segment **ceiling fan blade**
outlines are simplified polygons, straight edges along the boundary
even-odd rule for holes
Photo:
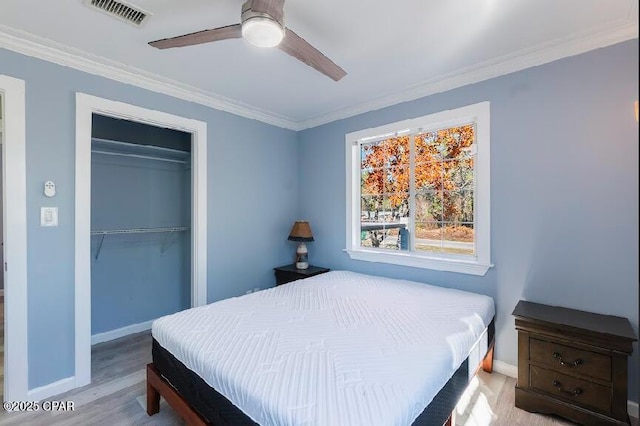
[[[205,30],[179,36],[153,41],[148,44],[159,49],[173,48],[201,44],[228,39],[241,38],[242,36],[241,23],[228,26]]]
[[[268,15],[272,17],[277,21],[282,24],[284,16],[284,4],[285,0],[249,0],[250,4],[249,6],[252,11],[256,13],[263,13]]]
[[[333,79],[334,81],[338,81],[347,74],[344,70],[290,29],[286,29],[286,33],[284,38],[278,46],[278,48],[309,66]]]

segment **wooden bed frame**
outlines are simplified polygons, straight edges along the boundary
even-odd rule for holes
[[[189,426],[210,426],[210,424],[191,408],[190,404],[163,378],[155,367],[153,363],[147,364],[147,414],[151,416],[159,412],[160,397],[162,396],[166,401],[185,422]],[[482,368],[486,373],[492,373],[493,369],[495,338],[490,344],[486,355],[476,369],[475,374]],[[454,413],[453,411],[443,426],[454,426]]]

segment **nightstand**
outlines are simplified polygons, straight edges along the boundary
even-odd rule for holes
[[[515,406],[527,411],[560,415],[584,425],[628,425],[627,404],[627,362],[636,338],[633,328],[626,318],[597,314],[559,307],[520,301],[513,312],[518,333],[518,377],[515,392]]]
[[[311,266],[311,265],[306,269],[302,270],[295,267],[295,263],[290,265],[288,265],[275,268],[274,269],[276,280],[276,286],[290,282],[322,274],[330,271],[330,269],[321,267]]]

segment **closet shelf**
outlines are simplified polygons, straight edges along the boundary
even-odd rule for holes
[[[123,229],[101,230],[95,230],[91,231],[91,235],[101,235],[124,234],[149,233],[179,232],[184,231],[188,231],[190,227],[159,227],[155,228],[139,228]]]
[[[129,157],[143,159],[185,164],[190,165],[191,161],[191,154],[190,152],[150,145],[143,145],[98,138],[92,138],[92,142],[91,149],[92,153],[115,156]]]
[[[190,227],[158,227],[154,228],[140,228],[122,229],[100,230],[94,230],[89,233],[93,236],[101,236],[95,256],[96,261],[99,257],[105,236],[108,235],[135,234],[154,233],[166,233],[168,234],[161,245],[160,252],[163,253],[171,246],[172,242],[170,239],[171,234],[178,232],[188,231]]]

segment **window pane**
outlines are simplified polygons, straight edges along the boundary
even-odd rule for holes
[[[388,163],[389,166],[404,165],[408,165],[410,161],[410,153],[409,144],[410,140],[409,136],[402,136],[400,137],[392,138],[382,141],[385,147]]]
[[[384,186],[386,173],[384,169],[370,169],[361,172],[361,194],[369,194],[373,195],[378,194],[382,194],[384,191]]]
[[[380,244],[379,240],[378,233],[370,231],[361,231],[361,247],[366,247],[370,248],[375,247],[379,247]]]
[[[401,246],[400,233],[407,228],[406,221],[398,221],[394,223],[376,222],[361,222],[361,246],[366,247],[379,248],[383,249],[400,250]]]
[[[417,251],[455,254],[466,255],[473,255],[475,251],[473,224],[469,223],[461,224],[455,224],[443,222],[418,222],[416,225],[416,231],[415,248]]]
[[[400,230],[407,228],[409,213],[409,196],[406,194],[391,194],[383,196],[374,196],[362,197],[361,206],[361,245],[364,247],[370,247],[397,250],[401,249]]]
[[[387,224],[400,223],[407,223],[409,215],[409,203],[408,194],[392,194],[383,196],[361,196],[361,223],[383,223]]]
[[[468,125],[453,127],[432,132],[421,133],[415,136],[416,158],[416,163],[421,163],[451,159],[466,158],[471,155],[471,148],[475,139],[474,126],[471,124]]]
[[[454,127],[437,131],[437,137],[435,143],[436,148],[442,157],[446,159],[454,159],[467,157],[470,153],[470,149],[474,141],[474,125],[466,125],[464,126]]]
[[[416,164],[426,163],[436,161],[440,161],[443,157],[438,149],[436,145],[437,137],[437,132],[429,132],[427,133],[422,133],[415,135],[415,160]]]
[[[474,222],[474,195],[473,191],[444,191],[443,196],[443,221],[458,223],[465,222],[467,223]]]
[[[409,180],[410,176],[409,171],[409,167],[405,166],[400,167],[392,167],[385,170],[386,176],[384,180],[385,183],[384,190],[385,193],[409,193]]]
[[[416,191],[429,191],[442,189],[443,173],[443,167],[441,162],[433,162],[429,163],[416,164],[415,169],[415,185]]]
[[[360,148],[361,158],[361,170],[366,170],[370,168],[380,168],[384,167],[386,154],[385,153],[385,147],[382,140],[378,142],[372,143],[362,144]]]
[[[415,199],[416,217],[416,221],[421,222],[434,222],[442,220],[442,191],[430,192],[417,194]]]
[[[383,198],[381,194],[376,196],[361,196],[361,221],[368,221],[372,222],[379,221],[378,215],[383,209]]]
[[[442,252],[442,231],[440,223],[436,222],[416,222],[415,239],[414,243],[416,251],[437,252]]]
[[[468,125],[460,126],[449,129],[451,136],[457,141],[457,145],[461,148],[470,148],[475,141],[475,128],[473,124],[466,124]]]
[[[463,160],[471,158],[475,156],[475,155],[471,147],[467,147],[469,148],[464,148],[460,149],[457,155],[451,157],[454,159],[459,160]]]
[[[474,227],[472,223],[455,224],[445,223],[442,228],[443,236],[442,252],[467,255],[473,255],[475,251],[474,239],[475,235],[474,231]]]
[[[386,249],[391,250],[400,250],[400,240],[399,238],[400,228],[396,227],[389,227],[381,225],[377,226],[371,225],[367,226],[363,228],[368,228],[375,227],[376,229],[361,231],[361,247]]]
[[[383,204],[384,212],[383,221],[389,223],[395,223],[407,218],[409,215],[409,194],[388,194],[383,197]]]
[[[443,189],[451,191],[456,190],[472,190],[474,185],[474,158],[470,158],[463,160],[453,160],[442,162],[443,174]]]

